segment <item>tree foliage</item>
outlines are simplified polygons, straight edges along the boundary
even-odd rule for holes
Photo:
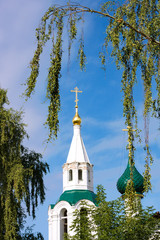
[[[84,52],[84,37],[83,28],[79,39],[76,38],[79,36],[77,26],[78,21],[85,22],[84,14],[95,14],[104,18],[104,30],[106,34],[102,48],[100,52],[99,56],[104,67],[105,67],[105,56],[110,42],[112,46],[111,55],[115,60],[118,69],[122,68],[123,72],[121,80],[123,96],[123,114],[125,118],[125,124],[130,127],[136,129],[137,136],[139,133],[137,123],[137,113],[134,101],[134,88],[137,81],[137,71],[140,71],[144,89],[144,107],[145,129],[145,147],[146,153],[144,177],[145,181],[144,185],[146,193],[151,189],[150,176],[150,166],[153,160],[150,151],[148,133],[148,122],[149,114],[152,109],[155,114],[155,109],[159,109],[160,99],[160,83],[159,79],[160,75],[160,32],[159,28],[160,24],[160,2],[157,0],[131,0],[129,1],[107,1],[97,9],[93,9],[76,3],[70,3],[70,0],[66,5],[60,6],[51,6],[42,18],[39,26],[36,30],[37,46],[33,59],[30,63],[31,73],[26,83],[26,89],[25,94],[28,99],[34,91],[39,71],[40,56],[47,41],[52,40],[51,58],[48,76],[48,83],[46,96],[50,102],[48,109],[48,116],[46,122],[50,131],[48,140],[57,137],[57,133],[59,126],[58,114],[60,109],[60,101],[59,82],[61,74],[62,54],[62,46],[63,40],[62,35],[64,27],[67,26],[69,38],[69,44],[68,49],[70,57],[71,46],[74,40],[79,41],[79,47],[78,54],[80,61],[80,67],[82,70],[85,68],[86,56]],[[133,132],[130,132],[130,143],[132,147],[132,163],[134,166],[134,159]],[[155,101],[152,96],[152,84],[154,80],[156,83],[157,96]]]
[[[44,239],[41,233],[39,233],[35,234],[37,235],[33,234],[33,228],[31,227],[27,227],[24,234],[21,235],[23,236],[19,239],[24,240],[44,240]]]
[[[88,240],[94,239],[95,233],[96,232],[92,230],[95,228],[95,224],[94,223],[92,213],[93,209],[92,207],[94,206],[90,206],[85,200],[83,201],[81,201],[79,209],[76,209],[73,216],[73,221],[71,226],[71,230],[75,231],[73,236],[66,236],[66,240],[67,240],[67,237],[70,240],[79,240],[83,239]]]
[[[130,239],[135,240],[149,240],[152,235],[152,240],[157,240],[160,235],[155,235],[155,230],[159,228],[160,220],[155,217],[153,208],[151,207],[144,209],[140,206],[137,213],[129,217],[127,213],[126,215],[125,207],[124,203],[122,199],[118,199],[113,201],[106,201],[104,188],[100,185],[97,189],[97,198],[99,202],[98,207],[92,207],[84,203],[82,207],[87,206],[87,211],[89,212],[89,216],[85,215],[83,219],[83,225],[85,225],[86,223],[87,229],[81,228],[80,219],[80,209],[75,211],[75,219],[71,227],[71,228],[75,233],[73,237],[65,238],[69,240],[75,239],[73,240],[87,239],[92,240],[96,239],[101,240],[126,240]],[[79,237],[81,232],[87,233],[91,233],[89,238],[83,238]],[[91,224],[88,224],[88,219],[90,220]]]
[[[43,179],[44,174],[46,174],[49,169],[48,164],[41,161],[42,155],[33,151],[29,151],[28,149],[23,146],[23,141],[27,134],[25,130],[25,126],[22,120],[22,113],[12,110],[14,109],[5,108],[5,104],[9,104],[7,97],[7,93],[4,89],[0,89],[0,174],[0,239],[5,240],[14,240],[21,239],[21,231],[24,226],[26,214],[31,214],[35,219],[35,210],[39,202],[43,204],[45,197],[45,189]]]

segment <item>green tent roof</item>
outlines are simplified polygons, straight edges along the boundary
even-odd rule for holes
[[[57,203],[61,201],[65,201],[69,203],[71,205],[75,205],[78,201],[83,200],[89,200],[95,204],[96,206],[96,194],[94,192],[87,190],[67,190],[69,191],[64,191],[61,195]],[[53,209],[55,205],[54,204],[50,204],[52,210]]]
[[[127,167],[121,177],[118,179],[117,184],[117,188],[120,193],[123,194],[125,193],[125,191],[127,184],[128,180],[130,180],[131,167],[129,163],[129,161]],[[143,186],[144,180],[143,176],[139,173],[135,166],[133,166],[133,181],[135,190],[137,194],[142,194],[144,189],[144,184]]]

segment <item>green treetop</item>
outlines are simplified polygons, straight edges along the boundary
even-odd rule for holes
[[[148,239],[158,240],[160,235],[156,231],[159,227],[160,222],[159,219],[159,214],[154,214],[153,208],[151,207],[144,209],[140,206],[136,215],[129,218],[125,211],[125,207],[124,203],[121,198],[113,201],[106,201],[106,196],[104,188],[100,184],[97,188],[97,199],[98,207],[94,207],[86,203],[85,201],[81,203],[80,208],[74,212],[74,219],[70,229],[74,232],[73,236],[65,236],[65,240],[82,240],[86,239],[91,240],[137,240],[150,240]]]
[[[44,174],[48,172],[49,168],[48,164],[41,161],[42,156],[38,153],[29,150],[23,146],[23,141],[27,134],[25,130],[25,126],[22,120],[22,113],[12,110],[14,109],[5,108],[5,104],[9,104],[7,97],[7,93],[4,89],[0,89],[0,240],[15,240],[30,239],[28,235],[32,236],[32,239],[43,239],[40,233],[36,238],[33,238],[35,236],[27,231],[25,237],[21,232],[24,226],[26,214],[31,214],[35,219],[35,210],[39,203],[43,203],[45,198],[45,189],[43,179]]]

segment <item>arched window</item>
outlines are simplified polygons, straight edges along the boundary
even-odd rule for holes
[[[70,168],[69,173],[69,181],[72,181],[73,179],[73,172]]]
[[[65,210],[64,213],[64,233],[67,233],[67,210]]]
[[[88,214],[87,209],[83,207],[80,209],[80,227],[79,231],[80,239],[86,239],[86,232],[83,230],[89,228],[88,216],[87,216]]]
[[[86,217],[87,215],[87,209],[84,207],[83,206],[80,210],[80,217]]]
[[[90,170],[88,170],[88,182],[90,182],[91,181],[90,176]]]
[[[63,237],[65,232],[66,234],[68,232],[68,228],[67,213],[67,209],[63,208],[60,213],[60,240],[61,240],[65,239]]]
[[[78,171],[78,180],[82,180],[82,170],[80,168]]]

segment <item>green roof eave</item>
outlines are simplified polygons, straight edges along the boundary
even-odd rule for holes
[[[76,204],[78,201],[83,200],[88,200],[92,202],[96,205],[97,205],[96,202],[96,194],[94,192],[87,190],[66,190],[68,191],[64,191],[60,197],[58,202],[63,201],[64,201],[68,202],[71,206]]]
[[[56,204],[50,204],[51,209],[53,209],[55,205]]]

